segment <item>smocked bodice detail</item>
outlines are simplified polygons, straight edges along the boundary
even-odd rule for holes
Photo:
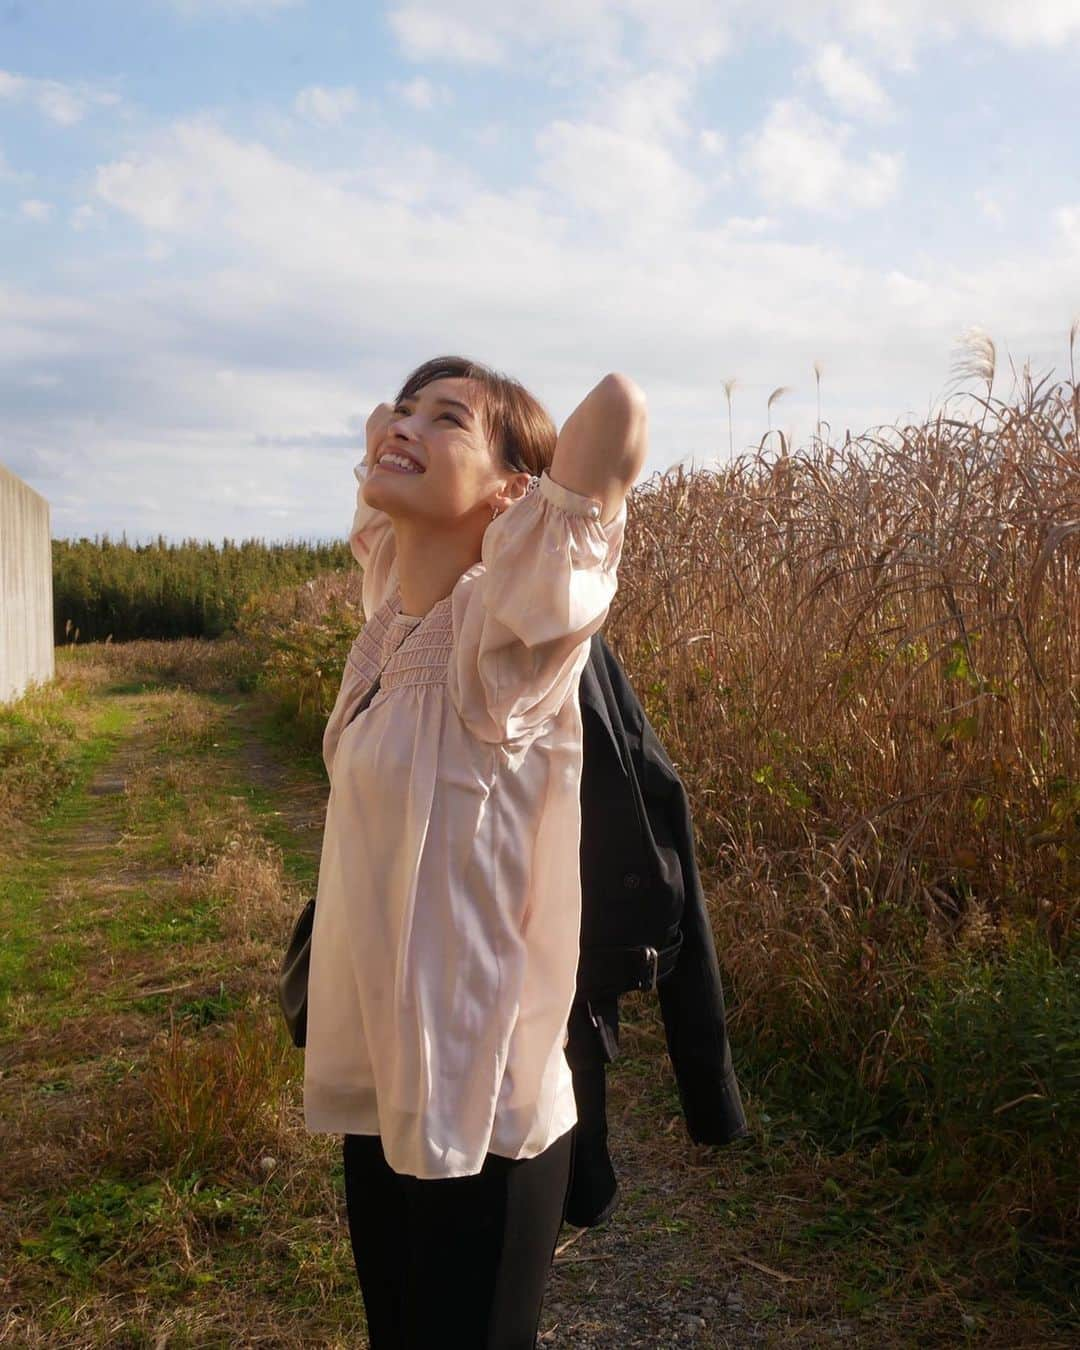
[[[381,690],[413,685],[446,685],[448,677],[448,666],[453,648],[452,597],[447,596],[440,600],[421,618],[400,613],[400,591],[396,576],[392,573],[387,598],[365,624],[349,653],[348,660],[367,689],[382,669]]]

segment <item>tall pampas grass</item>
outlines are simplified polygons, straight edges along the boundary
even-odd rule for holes
[[[767,407],[768,429],[770,433],[772,430],[772,410],[775,403],[792,391],[791,386],[779,386],[772,391],[767,400]]]
[[[723,382],[723,387],[727,403],[729,438],[729,453],[733,458],[734,454],[733,421],[733,395],[737,385],[737,381],[733,376]]]

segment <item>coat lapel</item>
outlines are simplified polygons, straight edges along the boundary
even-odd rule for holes
[[[587,711],[602,727],[609,738],[624,772],[629,772],[623,740],[616,730],[612,720],[612,703],[606,693],[611,687],[605,677],[603,650],[595,636],[590,645],[589,659],[584,666],[579,686],[579,699],[583,714]]]

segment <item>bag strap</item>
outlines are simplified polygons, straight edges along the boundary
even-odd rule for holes
[[[578,995],[589,996],[605,992],[619,994],[633,990],[655,990],[659,981],[664,979],[675,969],[684,940],[681,931],[670,945],[657,949],[650,946],[604,947],[584,946],[580,949],[577,982]]]
[[[381,682],[382,669],[381,668],[373,683],[358,703],[344,726],[348,726],[360,712],[364,711],[378,692]]]

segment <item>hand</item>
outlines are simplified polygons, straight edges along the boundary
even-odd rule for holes
[[[377,405],[368,417],[366,425],[366,443],[367,449],[365,462],[369,471],[372,467],[375,449],[380,445],[385,436],[386,432],[396,415],[392,406],[385,402]]]

